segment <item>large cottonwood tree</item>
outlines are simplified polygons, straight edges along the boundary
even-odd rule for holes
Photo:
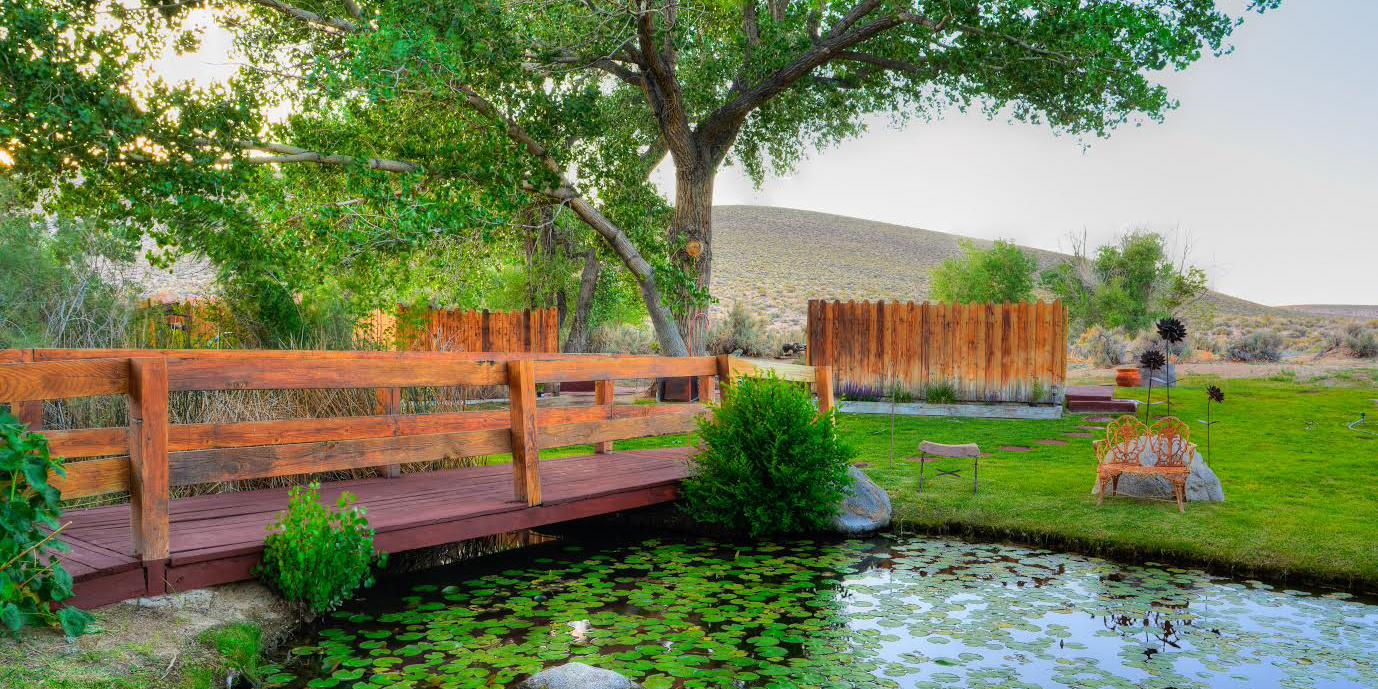
[[[304,257],[307,269],[420,250],[438,236],[463,231],[480,240],[544,204],[577,216],[636,277],[664,353],[685,353],[685,327],[706,302],[713,257],[711,206],[714,178],[725,163],[736,162],[759,182],[770,169],[787,170],[814,148],[856,136],[868,114],[887,113],[899,124],[955,108],[1046,124],[1060,132],[1101,137],[1124,122],[1161,119],[1175,104],[1154,76],[1228,50],[1227,39],[1239,20],[1207,0],[295,0],[9,0],[0,11],[0,67],[4,67],[0,133],[16,174],[50,202],[88,217],[205,251],[222,263],[250,263],[269,253]],[[232,82],[207,89],[166,85],[141,77],[142,64],[168,47],[194,44],[191,20],[202,15],[232,32],[241,68]],[[646,180],[667,156],[675,172],[671,204]],[[1280,0],[1251,0],[1247,9],[1263,11]]]

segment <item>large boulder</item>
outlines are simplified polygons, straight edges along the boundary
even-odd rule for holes
[[[573,662],[547,669],[533,675],[517,685],[518,689],[645,689],[642,685],[614,671],[594,667],[583,663]]]
[[[882,529],[890,525],[892,516],[891,502],[888,494],[859,469],[853,466],[847,470],[853,480],[852,484],[847,490],[831,523],[832,530],[849,535],[866,534]]]
[[[1221,501],[1225,499],[1220,480],[1204,461],[1199,450],[1195,455],[1186,484],[1186,498],[1187,502]],[[1175,500],[1170,481],[1162,476],[1129,474],[1120,475],[1115,495]],[[1158,456],[1152,448],[1147,448],[1140,454],[1140,463],[1146,466],[1155,464]],[[1093,485],[1091,493],[1095,496],[1099,491],[1099,481]]]

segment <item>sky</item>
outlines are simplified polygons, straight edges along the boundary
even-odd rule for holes
[[[1234,34],[1235,53],[1199,61],[1186,72],[1166,74],[1161,80],[1182,105],[1162,123],[1123,128],[1105,140],[1056,137],[1046,128],[960,114],[894,131],[879,117],[867,135],[814,155],[788,177],[769,177],[758,191],[741,171],[727,168],[717,178],[714,203],[782,206],[845,215],[988,239],[1009,238],[1032,247],[1067,251],[1069,234],[1086,232],[1093,246],[1137,228],[1164,230],[1191,244],[1193,262],[1209,270],[1215,290],[1270,305],[1319,303],[1378,304],[1378,43],[1371,34],[1378,21],[1378,0],[1284,0],[1281,8],[1262,15],[1250,14]]]
[[[1057,137],[1044,127],[953,113],[934,123],[915,123],[898,132],[879,116],[866,135],[816,153],[788,176],[769,176],[758,190],[739,169],[723,169],[715,185],[715,204],[756,204],[813,210],[989,239],[1007,238],[1035,248],[1070,250],[1069,236],[1085,234],[1094,246],[1133,229],[1160,229],[1191,250],[1191,261],[1208,270],[1215,290],[1270,305],[1319,303],[1378,304],[1378,66],[1378,43],[1370,34],[1378,22],[1378,0],[1284,0],[1281,9],[1249,16],[1233,37],[1236,52],[1221,58],[1206,57],[1185,71],[1160,77],[1181,104],[1162,124],[1123,127],[1106,140]],[[169,78],[218,79],[232,73],[227,33],[210,30],[198,54],[159,62],[157,72]],[[672,199],[672,176],[664,165],[655,178]],[[1222,0],[1221,5],[1237,12],[1245,0]]]

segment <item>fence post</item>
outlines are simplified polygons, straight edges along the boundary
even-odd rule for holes
[[[44,413],[44,402],[40,400],[28,400],[11,403],[12,412],[19,422],[27,426],[29,431],[37,431],[42,429]],[[34,354],[32,349],[22,349],[20,353],[19,362],[34,362]]]
[[[594,382],[595,388],[595,404],[608,407],[609,414],[614,401],[614,381],[610,380],[598,380]],[[613,448],[613,441],[601,441],[594,443],[594,451],[598,454],[605,454],[611,452]]]
[[[152,596],[166,592],[164,573],[169,553],[169,466],[167,441],[168,433],[168,376],[166,359],[160,358],[134,358],[130,360],[129,401],[130,492],[131,526],[134,550],[141,555],[145,566],[147,591]]]
[[[537,439],[536,416],[537,409],[533,362],[529,358],[507,362],[511,421],[511,438],[515,494],[518,501],[526,501],[529,506],[541,505],[542,501],[539,473],[539,455]]]
[[[824,415],[834,407],[833,378],[832,366],[815,366],[815,385],[818,397],[818,408],[820,415]]]
[[[378,405],[379,413],[385,415],[397,415],[401,413],[400,388],[395,387],[391,388],[375,388],[375,393]],[[384,476],[390,478],[400,477],[400,464],[391,464],[380,468]]]
[[[717,377],[719,381],[720,394],[724,401],[731,383],[731,355],[717,355]]]

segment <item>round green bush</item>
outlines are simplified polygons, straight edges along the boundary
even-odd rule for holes
[[[691,517],[702,522],[721,525],[754,537],[820,529],[832,519],[851,479],[847,472],[850,460],[857,454],[854,448],[840,442],[834,430],[835,412],[820,416],[809,393],[799,384],[773,378],[742,378],[727,386],[722,404],[712,406],[712,414],[698,424],[704,445],[695,459],[696,472],[683,483],[681,507]]]
[[[300,485],[291,490],[288,509],[278,514],[265,539],[263,559],[253,572],[288,600],[300,603],[316,613],[332,610],[344,602],[359,587],[370,587],[374,582],[373,567],[386,564],[386,553],[374,554],[373,531],[369,526],[363,507],[350,505],[355,497],[346,491],[338,498],[337,509],[331,509],[320,500],[319,483],[311,482],[305,489]]]

